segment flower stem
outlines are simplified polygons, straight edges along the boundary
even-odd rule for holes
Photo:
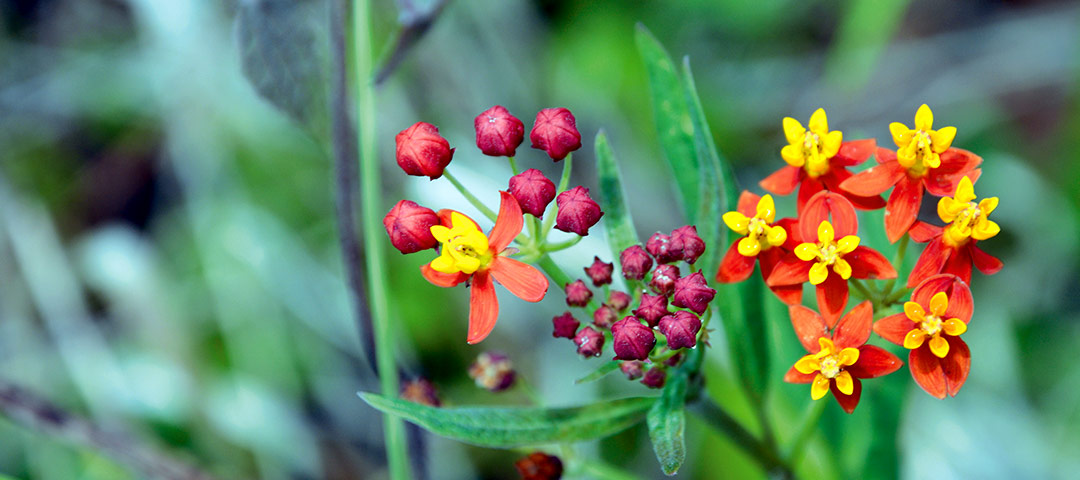
[[[453,176],[448,169],[445,169],[443,173],[444,177],[451,182],[454,186],[466,199],[471,204],[476,208],[491,221],[495,222],[497,217],[496,213],[489,208],[469,191],[464,187],[462,183]]]
[[[575,245],[581,241],[583,237],[579,236],[575,236],[575,237],[569,240],[559,243],[550,245],[546,245],[540,250],[544,252],[553,252],[563,250],[571,247]]]
[[[572,162],[573,154],[568,154],[564,161],[564,166],[560,182],[557,189],[559,193],[566,191],[572,171]],[[555,220],[557,211],[557,203],[554,212],[548,212],[539,233],[542,238],[546,239],[547,235],[551,228]]]
[[[865,300],[870,300],[876,304],[879,298],[871,293],[868,289],[860,280],[856,279],[850,279],[849,284],[854,287],[863,298]]]
[[[508,159],[513,175],[517,176],[520,172],[518,167],[514,156],[509,156]]]
[[[560,290],[571,282],[570,276],[565,273],[549,256],[545,254],[537,261],[537,266],[541,268],[551,279]],[[599,306],[595,298],[589,300],[587,308],[594,311]]]

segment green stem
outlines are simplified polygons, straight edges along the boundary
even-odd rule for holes
[[[579,236],[575,236],[575,237],[569,240],[559,243],[550,245],[546,245],[541,248],[541,251],[546,252],[554,252],[566,249],[571,247],[575,245],[581,241],[583,237]]]
[[[444,177],[451,182],[454,186],[466,199],[471,204],[476,208],[491,221],[495,222],[497,218],[496,213],[489,208],[469,191],[464,187],[462,183],[453,176],[448,169],[445,169],[443,173]]]
[[[515,158],[516,157],[510,156],[508,158],[510,166],[512,170],[513,175],[517,175],[520,174]]]
[[[537,266],[547,274],[559,289],[563,289],[568,284],[572,281],[570,276],[565,273],[549,256],[545,254],[537,261]],[[590,310],[594,310],[599,307],[597,301],[594,296],[586,307]]]
[[[797,465],[801,459],[809,440],[816,429],[827,403],[826,401],[812,401],[807,408],[806,413],[802,414],[803,421],[792,440],[791,445],[786,456],[788,463],[792,465]]]
[[[380,173],[376,147],[376,98],[372,83],[373,63],[369,0],[356,0],[353,5],[353,31],[356,60],[357,117],[359,123],[358,142],[360,150],[360,176],[362,199],[362,218],[367,277],[369,281],[371,314],[375,334],[377,370],[382,393],[389,397],[397,397],[399,389],[399,378],[394,356],[394,341],[388,301],[390,294],[387,287],[385,237],[379,233],[383,230],[380,220],[383,214]],[[392,415],[384,415],[384,430],[390,478],[394,480],[405,480],[411,477],[403,420]]]
[[[573,155],[569,154],[564,161],[564,166],[560,182],[557,189],[557,192],[563,192],[567,190],[572,169],[572,161]],[[554,211],[550,211],[546,217],[540,230],[541,238],[546,241],[547,234],[550,230],[555,220],[557,211],[557,204]]]
[[[870,300],[876,304],[878,303],[879,298],[873,295],[868,289],[860,280],[854,279],[850,279],[849,284],[857,290],[864,300]]]
[[[900,299],[909,294],[913,290],[910,288],[904,287],[894,292],[882,301],[882,306],[887,307],[892,305],[898,303]]]
[[[733,417],[709,397],[702,395],[701,399],[688,406],[691,410],[751,456],[765,469],[771,478],[794,479],[794,474],[788,464],[782,460],[775,450],[757,438]]]

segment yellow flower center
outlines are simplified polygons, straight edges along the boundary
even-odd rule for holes
[[[754,217],[748,217],[737,211],[727,212],[722,217],[726,225],[738,234],[746,236],[738,242],[738,252],[745,256],[755,256],[762,251],[772,247],[782,245],[787,239],[786,231],[782,227],[769,225],[775,220],[776,212],[774,202],[771,195],[765,195],[759,200]]]
[[[853,251],[860,243],[859,237],[852,235],[846,236],[834,243],[835,234],[832,225],[827,221],[823,221],[819,226],[818,231],[819,243],[802,243],[795,248],[794,252],[799,259],[805,261],[815,261],[809,272],[809,281],[814,285],[820,284],[826,280],[830,268],[843,279],[846,280],[850,278],[852,271],[850,264],[843,259],[844,255]]]
[[[909,175],[916,177],[921,177],[925,175],[928,169],[940,167],[940,154],[948,150],[956,135],[956,127],[945,127],[938,130],[932,130],[933,114],[929,107],[924,104],[918,110],[915,116],[915,128],[912,129],[901,123],[897,122],[890,123],[890,129],[897,147],[897,159],[899,164],[908,170]]]
[[[993,237],[1000,232],[1000,227],[988,218],[989,214],[995,209],[998,203],[998,197],[986,198],[979,202],[975,202],[976,196],[973,189],[973,185],[969,178],[964,176],[959,183],[954,197],[943,197],[938,203],[938,213],[942,220],[949,223],[944,230],[943,238],[947,244],[954,247],[962,245],[970,239],[983,240]]]
[[[811,177],[816,178],[829,171],[829,160],[838,153],[842,140],[842,131],[828,131],[827,117],[825,111],[819,108],[812,115],[807,128],[793,118],[789,117],[784,118],[783,123],[784,132],[789,144],[781,150],[781,155],[789,165],[803,168]]]
[[[490,263],[493,257],[490,251],[488,239],[467,216],[453,211],[451,217],[451,227],[439,225],[432,226],[430,230],[436,240],[441,243],[441,255],[431,262],[431,268],[442,273],[459,273],[471,274],[486,268]]]
[[[958,336],[965,332],[967,325],[958,318],[944,318],[945,313],[948,307],[948,299],[945,292],[938,292],[931,298],[929,315],[917,302],[906,302],[904,306],[905,315],[917,326],[905,335],[903,346],[908,349],[918,349],[928,338],[930,348],[933,354],[940,358],[944,358],[949,352],[949,343],[942,335]]]
[[[828,390],[831,381],[835,381],[838,389],[847,396],[853,393],[853,383],[852,376],[843,368],[853,365],[857,362],[860,353],[858,349],[852,348],[837,349],[832,340],[826,337],[819,337],[820,352],[813,354],[805,355],[795,363],[795,369],[801,373],[809,375],[818,372],[811,386],[811,397],[816,400],[822,398]]]

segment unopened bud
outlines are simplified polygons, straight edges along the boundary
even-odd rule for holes
[[[681,276],[677,266],[664,264],[666,265],[658,265],[652,274],[652,278],[649,284],[653,291],[661,295],[668,296],[672,294],[674,290],[675,281]]]
[[[552,321],[554,329],[553,333],[553,337],[557,338],[561,337],[570,339],[574,338],[580,325],[580,322],[574,318],[570,312],[564,312],[564,313],[553,318]]]
[[[672,305],[682,308],[687,308],[700,315],[704,312],[708,305],[714,298],[716,291],[708,286],[704,276],[699,272],[681,278],[676,281],[674,293],[672,299]]]
[[[616,359],[623,360],[646,360],[656,343],[656,339],[652,329],[644,325],[635,316],[629,316],[612,325],[613,343],[613,348],[616,354]]]
[[[674,350],[682,348],[693,348],[696,344],[696,336],[701,327],[701,321],[695,314],[681,310],[672,315],[668,315],[660,319],[659,324],[659,331],[667,338],[668,348]]]
[[[646,250],[656,259],[657,263],[662,264],[670,263],[681,259],[681,252],[675,249],[670,236],[657,231],[646,241]]]
[[[632,299],[627,293],[620,291],[612,291],[609,296],[607,303],[610,306],[616,311],[621,313],[627,309]]]
[[[581,136],[576,127],[576,120],[570,111],[565,108],[547,108],[537,113],[535,122],[530,133],[530,138],[533,148],[544,150],[553,160],[558,161],[562,160],[571,152],[581,148]]]
[[[383,223],[392,245],[402,253],[407,254],[433,248],[439,244],[430,231],[431,226],[440,225],[440,220],[434,211],[408,200],[401,200],[384,216]]]
[[[583,268],[592,281],[594,286],[598,287],[612,283],[613,264],[602,262],[599,258],[594,256],[594,262],[588,267]]]
[[[580,330],[574,338],[574,343],[578,346],[577,353],[587,358],[591,357],[600,356],[604,342],[604,335],[588,325]]]
[[[603,305],[597,309],[593,315],[593,324],[601,328],[610,328],[618,319],[618,314],[614,309],[607,305]]]
[[[408,175],[419,176],[427,176],[433,180],[440,177],[452,158],[454,150],[449,147],[448,141],[439,134],[437,127],[425,122],[418,122],[396,135],[396,159],[398,164]]]
[[[441,403],[434,385],[426,379],[422,378],[418,378],[413,380],[405,382],[401,388],[401,398],[411,402],[434,407],[440,407]]]
[[[542,452],[535,452],[515,462],[515,467],[521,476],[521,480],[556,480],[560,479],[563,473],[563,465],[561,461],[558,457],[546,454]]]
[[[536,169],[528,169],[523,172],[510,178],[508,191],[517,201],[523,212],[528,213],[538,218],[542,217],[547,207],[556,196],[556,188],[553,182]]]
[[[662,295],[655,295],[643,294],[641,298],[640,306],[633,311],[634,315],[646,321],[650,327],[656,326],[662,317],[669,314],[667,306],[667,297]]]
[[[587,305],[591,299],[593,295],[583,281],[579,279],[566,285],[565,287],[566,303],[570,306],[582,307]]]
[[[558,194],[556,201],[558,208],[555,228],[565,232],[575,233],[580,236],[586,236],[590,228],[596,224],[603,215],[599,205],[590,197],[588,189],[582,186],[578,186]]]
[[[468,373],[478,387],[494,392],[499,392],[505,390],[513,385],[516,375],[509,358],[505,354],[486,352],[480,354],[475,361],[469,368]]]
[[[624,278],[634,280],[642,280],[651,269],[653,264],[653,260],[646,251],[639,245],[635,245],[623,250],[620,255],[620,263]]]
[[[650,388],[659,389],[664,386],[666,379],[666,371],[658,366],[654,366],[647,371],[641,381],[642,384]]]
[[[522,121],[515,117],[504,107],[497,105],[478,115],[473,122],[476,132],[476,142],[479,149],[486,155],[499,157],[500,156],[512,157],[523,140],[524,132],[524,126]]]
[[[681,254],[681,259],[691,264],[695,263],[698,258],[704,253],[706,247],[704,242],[697,233],[696,226],[687,225],[676,229],[671,234],[671,241],[673,245]]]
[[[644,373],[644,364],[640,361],[635,360],[633,361],[624,361],[620,363],[620,369],[625,376],[630,380],[635,380],[641,378]]]

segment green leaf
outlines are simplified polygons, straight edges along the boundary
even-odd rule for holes
[[[684,440],[685,418],[684,410],[687,385],[686,375],[680,373],[670,376],[659,400],[652,406],[647,415],[647,423],[650,437],[655,453],[664,473],[670,476],[676,474],[685,459],[685,444]]]
[[[641,421],[650,407],[656,402],[656,398],[636,397],[600,402],[584,406],[563,408],[475,407],[438,408],[362,392],[358,395],[371,406],[385,413],[396,415],[435,434],[473,445],[496,448],[512,448],[545,444],[584,441],[605,437],[623,430]]]
[[[698,159],[699,175],[699,213],[697,218],[693,220],[699,234],[707,246],[707,250],[698,261],[707,275],[716,271],[727,244],[725,234],[727,230],[720,219],[731,205],[723,195],[729,187],[721,184],[720,176],[728,177],[721,164],[727,164],[721,157],[715,145],[697,93],[688,58],[684,58],[682,79],[686,100],[693,125],[695,150]]]
[[[619,361],[614,360],[606,362],[587,375],[576,380],[574,384],[580,384],[595,381],[618,369],[620,365]]]
[[[659,140],[665,157],[671,168],[678,187],[687,219],[693,220],[697,218],[699,181],[697,169],[697,159],[692,120],[688,110],[683,87],[676,68],[671,58],[663,47],[643,25],[639,24],[635,36],[638,49],[648,73],[651,96]]]
[[[601,130],[597,135],[595,141],[596,165],[599,182],[599,192],[605,215],[604,222],[606,235],[613,254],[617,256],[626,248],[640,243],[626,201],[626,197],[614,153],[609,144],[605,133]]]

